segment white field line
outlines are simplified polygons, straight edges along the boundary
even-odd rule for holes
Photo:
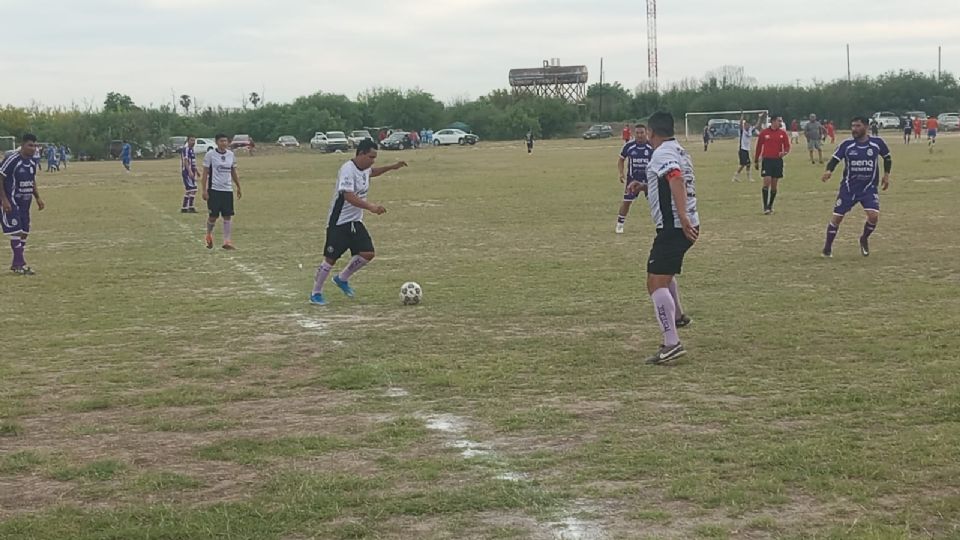
[[[226,258],[234,268],[252,280],[267,295],[283,300],[285,304],[290,304],[290,300],[299,296],[295,293],[277,287],[264,277],[253,265],[240,261],[233,257]],[[167,221],[173,223],[180,229],[184,236],[204,247],[204,242],[200,237],[199,232],[158,207],[138,193],[135,193],[136,197],[146,206],[153,210]],[[288,316],[304,329],[323,334],[328,328],[329,322],[321,318],[300,313],[293,313]]]
[[[419,415],[424,421],[427,428],[444,434],[447,438],[445,446],[461,450],[461,456],[465,459],[480,457],[489,458],[499,470],[493,477],[498,480],[513,482],[529,482],[529,477],[522,473],[506,470],[502,463],[497,457],[497,453],[492,443],[472,440],[467,437],[468,427],[470,423],[468,419],[450,414]],[[549,529],[548,533],[556,540],[604,540],[608,537],[603,528],[599,523],[578,518],[568,509],[562,516],[560,520],[543,524]],[[390,388],[387,393],[398,393],[399,388]],[[405,390],[402,395],[409,395]]]

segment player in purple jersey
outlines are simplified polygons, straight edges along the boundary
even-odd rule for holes
[[[37,190],[36,177],[39,167],[33,158],[38,139],[30,133],[24,135],[19,151],[5,158],[0,166],[0,179],[4,185],[0,193],[0,201],[2,208],[0,215],[0,223],[4,235],[9,237],[13,254],[11,269],[16,275],[34,275],[33,271],[25,262],[24,253],[30,228],[30,207],[34,198],[37,202],[38,210],[42,210],[46,207]]]
[[[842,180],[831,220],[827,228],[825,245],[821,254],[825,257],[832,257],[832,245],[844,216],[858,203],[863,207],[866,213],[866,221],[859,243],[862,256],[869,256],[869,237],[876,229],[880,212],[878,187],[886,192],[890,182],[889,175],[892,168],[892,161],[889,149],[883,139],[868,135],[868,120],[864,117],[854,117],[851,124],[852,137],[841,142],[828,163],[821,180],[826,183],[841,160],[845,162]],[[880,165],[881,158],[883,163],[883,173],[881,178]]]
[[[196,181],[197,172],[196,159],[194,150],[196,139],[194,136],[188,136],[187,141],[184,146],[180,149],[180,155],[182,179],[184,187],[184,195],[182,203],[181,213],[196,213],[195,200],[198,189]]]
[[[639,191],[646,193],[646,169],[653,152],[653,148],[647,140],[646,126],[642,124],[636,124],[634,132],[634,139],[626,143],[620,153],[618,161],[619,181],[625,185],[623,199],[619,210],[615,232],[621,235],[624,231],[624,224],[632,203],[639,195]],[[641,185],[638,191],[630,189],[630,184],[638,181]],[[625,173],[625,164],[627,165]]]

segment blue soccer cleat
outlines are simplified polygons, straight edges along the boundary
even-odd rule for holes
[[[354,290],[349,286],[348,282],[340,279],[338,275],[334,275],[332,279],[333,282],[347,297],[352,298],[355,296]]]
[[[311,295],[309,300],[311,304],[321,306],[328,305],[322,293],[316,293]]]

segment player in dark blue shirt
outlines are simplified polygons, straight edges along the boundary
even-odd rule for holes
[[[13,252],[11,271],[20,275],[34,275],[33,271],[25,262],[24,253],[30,228],[30,208],[34,198],[40,211],[46,207],[37,190],[36,177],[39,167],[33,158],[37,143],[36,137],[29,133],[24,135],[19,151],[10,155],[0,163],[0,179],[3,185],[0,191],[0,226],[4,235],[10,238],[11,248]]]
[[[196,213],[195,200],[198,189],[196,180],[198,172],[194,147],[197,139],[193,136],[188,136],[187,141],[184,146],[180,149],[181,167],[181,174],[184,187],[184,195],[182,204],[181,213]]]
[[[632,203],[639,195],[639,190],[646,193],[646,169],[653,152],[653,146],[647,141],[646,126],[638,123],[634,128],[634,139],[626,143],[621,150],[618,161],[619,180],[625,187],[623,199],[619,210],[615,232],[621,235],[624,231],[624,224]],[[630,183],[637,182],[641,184],[638,192],[630,189]]]
[[[131,145],[125,140],[123,140],[121,149],[120,153],[120,157],[123,165],[127,172],[130,172],[131,169],[132,149]]]
[[[842,180],[830,223],[827,228],[825,245],[821,254],[825,257],[832,257],[832,245],[844,216],[858,203],[862,206],[866,213],[866,221],[859,242],[862,256],[869,256],[869,237],[877,227],[880,209],[879,200],[879,190],[887,191],[890,182],[889,175],[892,168],[892,160],[888,146],[883,139],[868,134],[868,120],[864,117],[854,117],[851,124],[852,137],[841,142],[828,163],[821,180],[826,183],[841,160],[845,162]],[[881,177],[881,159],[883,172]]]

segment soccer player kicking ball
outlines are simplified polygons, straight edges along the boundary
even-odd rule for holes
[[[324,260],[317,269],[314,286],[310,299],[311,304],[323,306],[327,303],[323,294],[324,283],[338,260],[348,248],[353,257],[344,269],[331,280],[348,297],[353,298],[355,294],[348,282],[352,275],[369,263],[376,256],[372,240],[363,223],[363,211],[368,210],[378,215],[384,214],[387,210],[381,205],[366,201],[371,178],[408,166],[403,160],[386,167],[373,167],[377,154],[377,144],[370,140],[364,140],[357,144],[355,157],[341,166],[329,212],[324,251]]]
[[[234,184],[236,188],[236,197],[238,201],[242,196],[237,170],[235,154],[228,148],[229,140],[226,134],[217,134],[215,138],[217,148],[205,154],[203,162],[203,177],[204,181],[202,197],[207,202],[209,215],[206,227],[205,243],[208,250],[213,248],[213,238],[212,234],[218,218],[223,217],[223,237],[224,241],[222,248],[226,250],[235,250],[232,240],[232,218],[235,214],[234,207]]]
[[[868,239],[877,226],[880,211],[878,185],[885,191],[889,186],[889,174],[893,165],[889,149],[881,138],[867,134],[868,122],[865,117],[855,117],[852,121],[852,138],[842,141],[829,161],[822,177],[822,182],[827,182],[840,161],[845,161],[843,175],[832,218],[827,228],[825,245],[821,254],[825,257],[832,257],[832,246],[840,225],[845,215],[859,202],[866,212],[866,221],[859,241],[861,253],[865,257],[869,255]],[[883,174],[881,179],[879,162],[882,157],[883,163]]]
[[[773,213],[773,206],[778,190],[778,182],[783,178],[784,164],[783,159],[790,151],[790,144],[789,137],[782,127],[782,118],[774,114],[771,118],[771,126],[765,129],[759,134],[754,162],[755,167],[760,170],[763,181],[762,195],[763,203],[763,214],[768,215]]]
[[[635,126],[634,140],[625,144],[620,154],[618,161],[619,181],[625,184],[623,199],[619,210],[615,232],[619,234],[623,234],[625,221],[632,204],[638,196],[640,192],[634,193],[630,188],[631,184],[636,181],[641,183],[640,191],[646,191],[646,168],[654,149],[647,140],[646,127],[642,123]],[[628,166],[626,174],[624,168],[625,162]]]
[[[0,193],[0,202],[2,206],[0,217],[3,234],[9,237],[13,254],[11,270],[16,275],[33,275],[34,271],[25,262],[24,253],[30,229],[30,207],[34,198],[37,202],[38,210],[42,210],[46,207],[37,190],[36,177],[39,167],[33,158],[37,140],[33,134],[24,134],[19,152],[9,155],[0,165],[0,177],[4,186]]]
[[[182,203],[181,213],[196,213],[195,202],[196,194],[198,189],[196,181],[197,171],[195,152],[194,148],[197,139],[193,136],[188,136],[186,144],[180,149],[181,159],[181,167],[182,179],[184,187],[184,195]]]
[[[674,118],[669,112],[656,112],[648,119],[648,128],[654,152],[646,170],[649,206],[656,229],[656,234],[647,264],[647,286],[663,336],[663,341],[657,353],[646,359],[649,364],[663,364],[687,353],[680,342],[677,328],[685,326],[691,322],[681,308],[676,275],[681,273],[684,255],[698,238],[700,224],[697,210],[694,173],[692,161],[687,151],[678,144],[674,137]],[[630,184],[635,192],[640,192],[640,182]]]

